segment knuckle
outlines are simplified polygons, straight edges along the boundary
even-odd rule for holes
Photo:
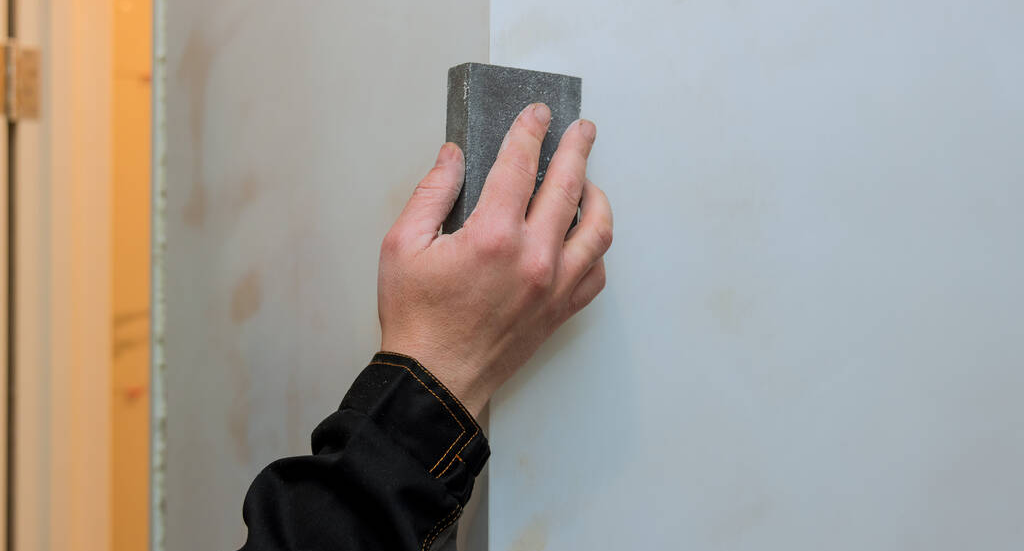
[[[567,153],[570,162],[572,166],[579,167],[584,170],[588,162],[588,151],[585,145],[576,144],[576,146]],[[581,182],[586,178],[581,178]]]
[[[604,270],[600,268],[600,271],[595,273],[592,277],[585,290],[579,290],[570,297],[567,305],[570,315],[580,311],[590,304],[604,289],[606,280]]]
[[[507,153],[505,165],[510,173],[509,176],[521,179],[532,180],[536,179],[536,174],[538,166],[536,161],[529,153],[517,148],[510,148]]]
[[[382,241],[381,250],[382,255],[393,255],[398,253],[402,247],[402,238],[399,233],[393,229],[387,233]]]
[[[613,228],[611,222],[606,220],[595,227],[595,239],[597,248],[600,252],[602,254],[608,250],[611,246],[613,241]]]
[[[547,258],[540,256],[535,256],[521,266],[521,276],[528,289],[532,291],[545,291],[549,289],[553,286],[555,277],[555,265],[553,261]]]
[[[555,185],[560,195],[564,200],[567,207],[574,207],[578,206],[580,199],[580,193],[582,186],[583,179],[579,174],[571,173],[559,178],[560,182]]]
[[[434,168],[425,178],[418,183],[413,192],[414,196],[426,198],[431,198],[448,192],[449,186],[445,185],[439,168]]]
[[[479,249],[485,256],[503,258],[513,256],[517,251],[519,247],[519,239],[515,232],[509,228],[501,227],[490,227],[481,237],[479,241]]]

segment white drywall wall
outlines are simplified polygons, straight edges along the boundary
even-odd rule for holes
[[[585,114],[600,126],[590,176],[609,191],[617,217],[616,243],[608,258],[609,288],[588,311],[565,327],[496,400],[492,421],[490,549],[1010,549],[1024,539],[1024,481],[1016,471],[1024,461],[1024,310],[1021,206],[1024,202],[1024,75],[1019,63],[1024,7],[1010,1],[728,2],[494,0],[490,4],[491,62],[583,76]],[[207,3],[190,0],[157,4],[166,56],[157,59],[160,88],[157,179],[166,216],[158,225],[158,292],[165,316],[156,322],[157,367],[167,399],[157,522],[166,550],[232,549],[241,539],[240,501],[255,472],[275,457],[307,451],[309,429],[334,407],[377,343],[374,296],[377,244],[443,137],[445,69],[461,61],[487,61],[488,2]]]
[[[350,382],[379,346],[375,290],[379,241],[432,161],[444,137],[447,68],[464,61],[487,61],[487,2],[478,0],[307,2],[177,0],[158,3],[158,72],[167,79],[157,83],[158,188],[157,273],[156,374],[166,400],[165,418],[157,420],[158,437],[155,518],[157,545],[171,551],[238,548],[242,540],[241,505],[247,487],[262,467],[280,457],[309,452],[309,434],[316,424],[337,407]]]
[[[599,125],[589,175],[609,192],[616,215],[616,241],[609,258],[606,294],[562,331],[493,403],[491,423],[490,549],[905,550],[1017,549],[1024,537],[1024,244],[1024,68],[1024,3],[992,0],[738,1],[492,0],[490,62],[583,76],[583,113]]]

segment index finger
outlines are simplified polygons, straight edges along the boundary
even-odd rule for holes
[[[513,123],[502,144],[496,160],[487,177],[475,212],[482,211],[487,217],[504,217],[513,216],[524,220],[528,204],[535,188],[541,145],[546,135],[551,118],[551,110],[542,103],[535,103],[524,108]]]

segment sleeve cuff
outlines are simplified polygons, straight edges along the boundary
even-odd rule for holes
[[[448,485],[463,486],[459,481],[467,478],[466,499],[472,486],[472,481],[484,466],[490,454],[488,443],[478,423],[455,396],[423,366],[413,358],[392,352],[379,352],[357,378],[342,402],[341,409],[353,409],[366,414],[423,465],[430,475]]]

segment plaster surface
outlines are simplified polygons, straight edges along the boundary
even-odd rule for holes
[[[1024,4],[998,1],[727,1],[494,0],[491,4],[491,63],[577,75],[587,84],[582,113],[599,127],[588,176],[607,191],[615,211],[616,241],[607,259],[608,288],[587,311],[565,326],[491,406],[490,549],[905,550],[1017,549],[1024,534],[1024,287],[1024,156],[1024,76],[1019,57],[1024,48]]]
[[[241,505],[246,489],[259,470],[276,458],[309,452],[309,436],[314,426],[337,406],[353,378],[379,347],[375,289],[379,242],[444,142],[446,71],[458,62],[487,60],[487,2],[450,0],[299,3],[253,0],[217,2],[183,0],[159,4],[158,19],[164,40],[157,65],[164,73],[157,109],[167,110],[158,131],[166,149],[158,169],[162,246],[157,248],[162,309],[156,337],[165,401],[165,440],[158,442],[158,533],[166,550],[235,549],[242,543]]]

